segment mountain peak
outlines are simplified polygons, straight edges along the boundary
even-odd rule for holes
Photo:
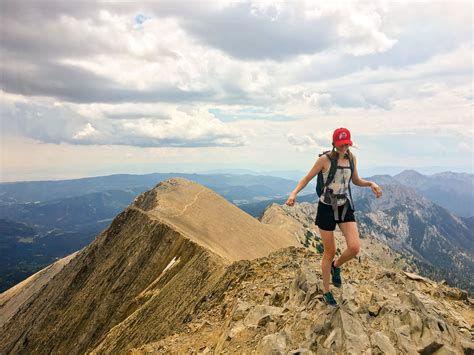
[[[400,177],[406,177],[404,178],[413,177],[424,177],[424,175],[413,169],[407,169],[398,174],[394,176],[395,178]]]
[[[433,177],[452,178],[456,179],[463,178],[471,178],[471,180],[474,176],[474,174],[466,173],[461,173],[449,171],[445,171],[437,173],[430,175]]]
[[[279,248],[298,244],[294,237],[287,233],[283,233],[272,225],[261,223],[214,191],[198,183],[179,177],[173,177],[156,185],[153,189],[138,196],[129,207],[144,212],[152,219],[156,219],[171,226],[188,238],[202,246],[206,247],[229,262],[245,259],[251,259],[264,256]]]

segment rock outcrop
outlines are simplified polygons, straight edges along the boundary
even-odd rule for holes
[[[322,299],[321,255],[300,247],[289,247],[253,261],[240,261],[231,265],[211,293],[205,296],[184,328],[180,331],[157,342],[147,344],[131,350],[131,354],[170,353],[246,353],[269,354],[332,354],[336,353],[363,354],[455,354],[472,353],[474,346],[472,341],[474,316],[472,300],[467,299],[467,293],[434,282],[415,274],[382,267],[366,258],[359,262],[354,258],[342,266],[343,287],[331,289],[339,305],[335,307],[326,305]]]

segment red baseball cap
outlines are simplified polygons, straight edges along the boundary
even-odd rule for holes
[[[348,144],[352,146],[351,135],[349,130],[341,127],[336,129],[333,134],[333,142],[336,146],[340,146],[346,144]]]

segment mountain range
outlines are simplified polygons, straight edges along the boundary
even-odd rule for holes
[[[321,239],[312,223],[313,203],[303,203],[293,206],[271,204],[258,219],[249,215],[214,191],[193,181],[172,177],[136,197],[89,245],[43,269],[0,295],[0,323],[2,334],[0,353],[70,354],[89,353],[251,353],[377,353],[440,353],[461,354],[474,352],[473,332],[474,301],[465,291],[432,281],[411,271],[403,271],[390,265],[399,256],[375,237],[364,238],[361,254],[342,266],[343,288],[332,288],[339,306],[328,306],[322,301],[321,260]],[[336,230],[338,255],[343,244],[343,236]],[[383,264],[376,259],[383,251],[388,255]]]
[[[27,182],[0,184],[0,250],[4,256],[0,262],[0,293],[43,267],[87,245],[139,194],[150,189],[158,181],[163,181],[174,174],[149,174],[145,175],[117,175],[61,181]],[[397,176],[381,175],[366,178],[377,182],[386,190],[385,197],[379,200],[373,199],[369,189],[353,188],[357,210],[355,214],[363,212],[359,219],[368,230],[378,231],[381,238],[392,242],[392,247],[406,251],[408,256],[413,256],[424,271],[419,271],[437,280],[445,279],[452,285],[472,290],[472,282],[466,282],[466,272],[472,263],[463,248],[472,253],[472,229],[474,217],[456,216],[456,205],[472,205],[473,194],[465,193],[472,184],[473,174],[445,173],[425,176],[413,171],[405,171]],[[217,192],[249,214],[258,217],[270,203],[283,204],[297,182],[277,177],[265,176],[220,174],[216,175],[180,174]],[[416,230],[414,226],[419,219],[427,235],[424,240],[430,240],[429,235],[442,235],[441,240],[458,239],[465,244],[455,244],[432,245],[420,253],[421,243],[414,238],[397,243],[387,237],[393,232],[392,227],[380,225],[375,218],[368,219],[367,212],[384,211],[397,207],[414,211],[425,208],[427,201],[436,202],[424,195],[424,191],[441,191],[449,188],[449,193],[437,195],[440,200],[438,208],[430,205],[430,215],[423,214],[423,218],[405,216],[403,220],[410,221],[412,234]],[[298,202],[316,203],[317,198],[314,192],[314,179],[298,196]],[[438,260],[434,255],[442,256],[441,263],[446,270],[457,264],[448,274],[437,269]],[[433,232],[433,223],[443,225],[441,231]],[[404,248],[405,241],[415,244]],[[458,203],[449,203],[455,195]],[[364,192],[366,197],[360,197],[359,191]],[[424,200],[425,205],[416,203]],[[441,250],[439,255],[437,250],[439,246]]]

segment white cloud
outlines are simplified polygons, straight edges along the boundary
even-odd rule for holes
[[[74,139],[80,140],[88,136],[89,136],[93,135],[97,133],[97,130],[89,123],[87,123],[84,128],[71,137]]]
[[[241,133],[231,127],[227,126],[204,109],[192,109],[187,113],[173,108],[166,111],[167,119],[148,117],[114,119],[98,118],[83,116],[66,105],[48,104],[43,102],[31,103],[8,101],[6,95],[2,99],[1,114],[2,135],[8,134],[32,138],[45,143],[59,143],[105,145],[133,145],[141,147],[163,147],[167,146],[188,147],[221,146],[237,146],[245,144],[245,139]]]
[[[361,140],[361,147],[372,147],[372,141],[383,134],[416,140],[420,134],[427,134],[433,142],[457,142],[450,148],[472,155],[470,137],[474,135],[472,123],[472,17],[468,3],[419,2],[361,1],[337,1],[316,3],[312,1],[230,1],[190,3],[186,1],[147,3],[48,2],[43,4],[4,1],[1,15],[2,55],[1,98],[2,134],[29,137],[39,141],[77,145],[116,145],[141,148],[186,149],[181,158],[192,156],[202,162],[232,161],[257,163],[269,159],[276,166],[300,166],[317,152],[328,147],[333,129],[339,126],[349,127]],[[147,20],[136,22],[137,15]],[[368,160],[380,158],[374,153]],[[397,150],[390,153],[396,159]]]

